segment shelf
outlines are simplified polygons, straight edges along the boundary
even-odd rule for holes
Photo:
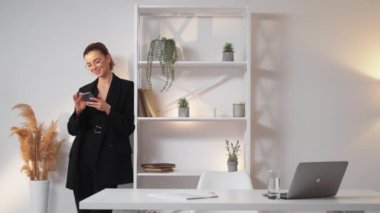
[[[173,6],[139,6],[138,11],[141,16],[170,16],[177,17],[190,16],[235,16],[242,17],[247,12],[247,8],[239,7],[240,8],[226,7],[203,7],[183,6],[179,7]]]
[[[153,93],[157,101],[154,105],[161,110],[161,117],[138,117],[139,96],[135,97],[134,109],[136,129],[133,142],[134,152],[133,159],[134,167],[134,188],[161,188],[161,183],[153,180],[160,178],[166,179],[162,184],[166,184],[170,187],[175,187],[179,184],[185,187],[194,187],[192,182],[187,179],[196,179],[207,170],[219,169],[226,171],[220,165],[220,161],[226,155],[222,139],[229,138],[241,141],[242,147],[241,169],[250,174],[251,142],[251,70],[251,7],[194,6],[173,5],[169,6],[151,5],[141,5],[135,4],[135,42],[133,68],[133,74],[136,85],[134,93],[138,94],[137,89],[145,86],[146,80],[144,71],[151,65],[154,71],[154,83],[165,79],[161,74],[161,65],[157,59],[148,65],[146,56],[149,51],[147,42],[160,35],[173,38],[180,42],[181,53],[185,57],[179,57],[174,66],[177,73],[180,77],[178,84],[167,93]],[[140,165],[146,161],[179,162],[190,161],[188,166],[186,162],[173,172],[163,173],[145,172]],[[173,97],[190,97],[197,110],[191,117],[177,117],[176,109],[171,107],[175,104]],[[236,49],[235,61],[222,61],[222,44],[228,41],[234,43]],[[231,111],[231,102],[246,102],[246,117],[233,117],[233,113],[225,113]],[[212,113],[211,107],[224,109],[223,113]],[[175,182],[170,181],[175,178]]]
[[[137,117],[138,121],[244,121],[245,123],[246,119],[245,117],[219,117],[213,118],[215,117],[210,118],[194,117],[185,118],[173,117]]]
[[[221,68],[237,68],[246,69],[247,63],[246,61],[232,61],[234,62],[226,61],[177,61],[174,66],[177,68],[182,68],[201,67]],[[138,67],[141,68],[146,68],[147,66],[147,61],[138,61]],[[158,61],[154,61],[152,65],[156,68],[156,67],[160,67],[160,63]]]
[[[137,173],[137,176],[165,176],[169,177],[174,176],[200,176],[205,171],[191,170],[183,170],[177,171],[177,170],[173,172],[163,173],[155,173],[141,172]]]

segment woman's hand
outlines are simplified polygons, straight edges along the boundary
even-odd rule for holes
[[[87,106],[92,107],[100,111],[102,111],[106,113],[107,114],[111,113],[110,112],[111,106],[106,102],[98,98],[90,98],[91,101],[87,102],[86,103]]]
[[[76,114],[78,115],[86,108],[86,104],[85,102],[81,97],[80,93],[78,91],[77,93],[73,95],[73,99],[74,101]]]

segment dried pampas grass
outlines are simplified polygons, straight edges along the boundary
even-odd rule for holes
[[[57,121],[52,121],[47,129],[45,129],[43,124],[38,124],[34,113],[31,107],[26,104],[18,104],[11,108],[20,110],[20,116],[24,118],[26,121],[21,127],[10,127],[11,135],[17,135],[19,140],[21,156],[25,164],[21,167],[21,171],[26,173],[30,180],[47,180],[49,172],[55,170],[58,162],[60,148],[63,140],[57,140]]]

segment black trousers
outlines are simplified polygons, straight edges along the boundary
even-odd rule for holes
[[[79,207],[79,202],[84,199],[106,188],[117,188],[117,185],[100,185],[96,183],[96,178],[92,169],[89,167],[85,165],[81,165],[80,168],[80,173],[79,188],[78,190],[74,190],[74,195],[76,206],[78,213],[112,213],[112,210],[80,210]]]

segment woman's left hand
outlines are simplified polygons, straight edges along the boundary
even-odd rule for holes
[[[96,98],[90,98],[91,101],[87,102],[86,103],[87,106],[94,108],[100,111],[102,111],[108,114],[110,113],[111,106],[106,102],[100,99]]]

